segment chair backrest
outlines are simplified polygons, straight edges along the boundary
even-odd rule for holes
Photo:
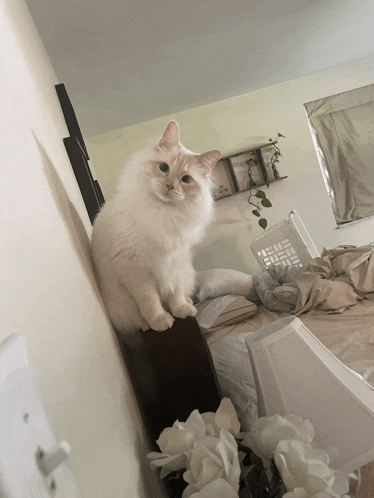
[[[306,267],[313,258],[320,256],[318,251],[304,225],[297,212],[293,209],[286,219],[264,231],[264,233],[258,236],[251,245],[251,249],[255,256],[261,268],[264,270],[269,266],[275,264],[281,264],[289,266]]]

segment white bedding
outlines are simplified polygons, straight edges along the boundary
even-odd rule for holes
[[[247,349],[244,340],[247,335],[264,327],[278,319],[289,315],[285,313],[272,312],[263,306],[259,306],[259,313],[241,323],[221,328],[206,335],[223,395],[231,398],[237,410],[243,430],[248,430],[252,421],[257,415],[257,402],[256,391]],[[312,310],[307,313],[299,315],[299,318],[330,351],[346,365],[360,374],[374,386],[374,300],[362,299],[342,313],[330,313],[317,309]]]

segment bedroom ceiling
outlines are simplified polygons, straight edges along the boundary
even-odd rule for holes
[[[362,59],[374,51],[374,4],[372,0],[284,0],[277,2],[272,0],[99,0],[25,0],[60,82],[64,83],[75,107],[83,133],[87,136],[99,134],[190,108],[206,104]]]

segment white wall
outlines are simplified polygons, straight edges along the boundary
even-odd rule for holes
[[[144,461],[147,450],[143,442],[143,433],[132,390],[92,274],[89,256],[89,238],[91,226],[62,141],[68,134],[54,87],[58,82],[27,11],[22,1],[1,2],[0,14],[2,42],[1,73],[1,150],[0,213],[1,218],[0,295],[0,341],[13,332],[23,335],[57,434],[71,444],[70,465],[82,498],[139,498],[161,496],[157,479]]]
[[[115,179],[127,156],[145,145],[150,138],[161,134],[170,119],[176,119],[180,125],[182,142],[193,151],[202,152],[216,147],[224,154],[266,141],[280,132],[288,138],[280,142],[283,157],[279,167],[281,175],[287,175],[288,179],[271,186],[267,194],[275,206],[266,213],[270,225],[280,221],[294,208],[298,211],[319,250],[326,246],[330,247],[345,243],[359,245],[374,240],[374,219],[366,220],[342,229],[337,229],[317,159],[304,110],[303,104],[312,100],[369,84],[374,82],[374,56],[362,62],[326,71],[253,92],[136,125],[88,139],[92,159],[106,198],[111,196]],[[259,268],[250,250],[250,245],[256,235],[262,231],[251,213],[246,194],[241,194],[217,202],[217,216],[205,239],[196,252],[195,265],[197,269],[219,267],[232,268],[256,274]]]

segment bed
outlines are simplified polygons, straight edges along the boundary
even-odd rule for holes
[[[368,382],[374,385],[374,255],[372,246],[357,248],[353,246],[346,246],[324,251],[321,257],[313,259],[309,267],[305,271],[302,267],[287,280],[286,266],[274,265],[283,272],[277,274],[276,285],[272,281],[266,285],[271,291],[264,291],[262,280],[263,275],[274,274],[272,266],[252,279],[248,278],[248,301],[258,306],[249,317],[242,320],[239,312],[237,322],[227,326],[215,326],[217,322],[213,312],[209,322],[206,318],[207,305],[199,303],[198,319],[210,348],[218,378],[224,395],[233,388],[234,379],[247,378],[248,392],[246,397],[255,400],[245,408],[251,412],[247,422],[243,420],[244,424],[250,424],[250,418],[257,415],[256,392],[250,367],[247,347],[245,341],[247,335],[259,330],[280,319],[290,315],[296,315],[322,344],[328,348],[340,361],[363,377]],[[300,289],[297,299],[289,291],[295,281]],[[282,290],[286,297],[286,301],[275,299],[274,294],[279,296]],[[224,297],[215,296],[209,300],[211,304]],[[253,294],[256,289],[260,291],[262,301]],[[326,269],[335,268],[335,273],[329,273]],[[236,395],[241,395],[236,385]],[[201,319],[201,310],[206,313]],[[205,303],[209,301],[205,296]]]
[[[249,338],[260,330],[288,316],[296,316],[329,351],[344,364],[360,376],[364,382],[374,386],[374,256],[373,249],[370,245],[365,247],[343,246],[332,249],[324,249],[322,255],[312,260],[306,269],[276,265],[272,265],[254,277],[252,284],[248,276],[247,300],[257,305],[257,310],[252,310],[252,314],[242,320],[240,314],[244,303],[240,302],[237,323],[219,326],[219,316],[225,316],[225,311],[212,308],[210,315],[206,312],[210,304],[226,298],[214,294],[223,293],[224,285],[218,292],[214,292],[217,282],[209,287],[209,292],[205,292],[205,301],[197,304],[199,310],[198,319],[209,346],[222,395],[230,398],[234,404],[244,431],[250,430],[251,425],[258,416],[259,392],[248,352]],[[373,464],[368,463],[361,471],[363,478],[356,496],[369,498],[369,487],[374,483]],[[374,434],[369,433],[370,442],[369,447],[374,449]],[[253,284],[262,298],[256,300],[253,290]],[[210,291],[215,295],[208,300],[206,296]],[[282,295],[286,296],[284,301],[276,299]],[[297,286],[298,295],[292,294]],[[212,280],[215,271],[209,276]],[[230,319],[234,316],[231,309]]]
[[[198,311],[197,317],[177,321],[168,333],[141,332],[130,340],[119,336],[119,341],[152,445],[163,428],[171,425],[176,420],[185,420],[190,412],[197,408],[201,411],[216,411],[222,397],[229,397],[236,408],[243,430],[247,431],[258,416],[258,394],[246,342],[247,337],[286,316],[296,316],[333,355],[363,378],[365,382],[374,385],[374,247],[357,248],[351,245],[324,251],[320,257],[314,259],[308,268],[290,269],[286,264],[281,268],[272,266],[255,276],[224,269],[198,272],[195,301]],[[373,463],[362,468],[362,482],[356,493],[357,498],[369,498],[368,491],[373,482]],[[274,285],[264,299],[263,277],[269,278],[273,280],[275,275],[281,294]],[[339,267],[340,275],[326,275],[326,260]],[[296,279],[303,291],[296,296],[293,290]],[[304,292],[309,284],[309,290],[318,288],[317,293],[311,291],[307,300]],[[333,282],[333,286],[325,291],[320,286]],[[169,496],[178,496],[175,490],[169,490]]]

